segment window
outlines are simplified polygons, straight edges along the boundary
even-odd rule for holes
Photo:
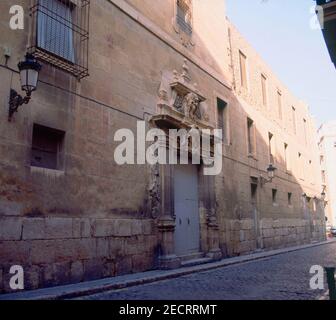
[[[191,0],[177,0],[177,12],[176,17],[177,23],[181,30],[187,34],[190,35],[192,34],[192,17],[191,4]]]
[[[277,203],[277,189],[272,189],[272,197],[273,205],[276,205]]]
[[[298,153],[298,168],[299,176],[303,181],[304,177],[304,165],[303,158],[301,153]]]
[[[323,171],[321,171],[322,181],[323,184],[327,183],[326,182],[326,173],[323,169]]]
[[[248,140],[247,138],[248,146],[248,152],[250,155],[254,155],[256,150],[255,149],[255,136],[254,121],[249,118],[247,118],[247,134]]]
[[[274,137],[272,133],[270,133],[268,134],[269,142],[269,149],[270,163],[272,164],[276,163],[274,161]]]
[[[286,170],[288,171],[290,170],[289,161],[288,145],[287,143],[284,143],[284,161]]]
[[[324,163],[324,157],[322,154],[320,157],[320,164],[323,165]]]
[[[33,21],[33,29],[31,42],[33,45],[28,50],[37,58],[51,64],[56,67],[70,73],[79,78],[82,78],[88,75],[88,49],[89,27],[89,16],[90,0],[32,0],[31,14]]]
[[[63,151],[64,132],[35,124],[33,128],[32,148],[31,157],[31,166],[49,169],[59,170],[63,170],[63,161],[62,157]]]
[[[288,206],[292,206],[292,193],[288,193]]]
[[[229,133],[228,122],[229,124],[228,117],[228,110],[227,103],[222,100],[218,98],[217,99],[217,121],[218,129],[221,129],[223,133],[223,139],[224,143],[228,143],[229,141]]]
[[[256,203],[257,199],[257,192],[258,184],[256,183],[251,183],[251,201],[252,203]]]
[[[307,123],[306,119],[303,119],[304,136],[306,146],[308,144],[307,135]]]
[[[247,89],[247,59],[245,55],[240,51],[239,52],[240,68],[241,82],[241,86]]]
[[[75,58],[72,25],[72,8],[70,3],[63,2],[59,0],[40,0],[40,5],[42,8],[41,13],[38,14],[37,37],[37,46],[67,60],[73,63],[75,62]],[[62,16],[62,19],[58,18]]]
[[[266,106],[267,106],[267,79],[265,75],[261,74],[261,81],[262,95],[263,105]]]
[[[297,130],[296,125],[296,110],[293,106],[292,109],[292,121],[293,129],[293,133],[296,135]]]
[[[282,95],[280,91],[277,91],[278,108],[278,115],[280,120],[282,120]]]

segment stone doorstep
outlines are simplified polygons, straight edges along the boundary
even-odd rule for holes
[[[202,272],[256,260],[309,248],[328,244],[336,242],[336,238],[332,240],[282,249],[261,252],[248,255],[224,259],[220,261],[196,266],[184,267],[178,269],[165,271],[163,270],[157,270],[140,273],[121,276],[92,281],[84,282],[76,284],[28,291],[17,293],[4,294],[0,295],[0,300],[55,300],[68,299],[91,295],[103,292],[125,288],[179,277],[198,272]]]

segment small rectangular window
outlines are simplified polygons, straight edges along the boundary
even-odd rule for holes
[[[307,123],[306,119],[303,119],[304,136],[306,146],[308,144],[307,129]]]
[[[292,193],[288,193],[288,206],[292,206]]]
[[[31,166],[49,169],[58,170],[63,170],[63,144],[65,133],[62,131],[42,126],[35,124],[33,128],[32,146],[31,157]]]
[[[296,135],[297,130],[296,125],[296,110],[293,106],[292,109],[292,121],[293,129],[293,133]]]
[[[277,189],[272,189],[272,200],[274,205],[277,204]]]
[[[270,133],[268,134],[269,142],[269,151],[270,163],[273,164],[275,163],[274,154],[274,137],[272,133]]]
[[[301,153],[298,153],[298,165],[299,169],[298,167],[299,177],[303,180],[304,178],[304,163],[303,158]]]
[[[286,143],[284,143],[284,157],[285,167],[288,172],[290,170],[289,159],[288,144]]]
[[[239,52],[240,68],[241,82],[241,86],[247,89],[247,58],[240,50]]]
[[[277,92],[278,102],[278,115],[280,120],[282,120],[282,95],[280,91]]]
[[[261,74],[261,79],[262,95],[263,105],[266,106],[267,106],[267,79],[265,75]]]
[[[218,98],[217,99],[217,121],[218,129],[221,129],[223,133],[223,141],[224,143],[228,143],[229,139],[228,120],[228,110],[227,103],[222,100]]]
[[[255,134],[254,124],[253,120],[252,120],[249,118],[247,118],[247,125],[248,147],[248,152],[250,155],[254,155],[255,153],[255,137],[254,132]]]
[[[251,183],[251,202],[254,203],[256,202],[257,198],[257,191],[258,185],[255,183]]]

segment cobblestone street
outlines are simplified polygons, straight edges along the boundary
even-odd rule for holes
[[[279,255],[261,260],[253,261],[226,267],[210,271],[202,272],[174,279],[162,281],[156,283],[133,287],[94,295],[82,298],[80,299],[115,300],[154,300],[158,299],[167,300],[216,300],[258,299],[295,300],[318,299],[325,294],[325,290],[318,290],[314,291],[309,288],[309,281],[311,277],[309,270],[312,265],[332,265],[336,264],[336,243],[332,243],[324,245],[289,253]]]

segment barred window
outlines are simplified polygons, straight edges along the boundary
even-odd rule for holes
[[[69,72],[78,78],[82,78],[88,75],[88,49],[89,27],[89,12],[90,0],[34,0],[34,4],[31,10],[34,21],[34,30],[31,51],[36,57],[59,68]]]
[[[183,31],[189,35],[193,34],[192,33],[192,17],[191,4],[191,0],[177,0],[177,13],[176,20],[177,18],[177,23],[181,29]]]
[[[37,43],[40,48],[44,49],[73,63],[75,62],[73,37],[72,26],[72,8],[71,4],[67,4],[57,0],[40,0],[41,10],[38,14],[37,27],[38,30],[37,35]],[[58,20],[58,17],[62,17],[65,21]]]

